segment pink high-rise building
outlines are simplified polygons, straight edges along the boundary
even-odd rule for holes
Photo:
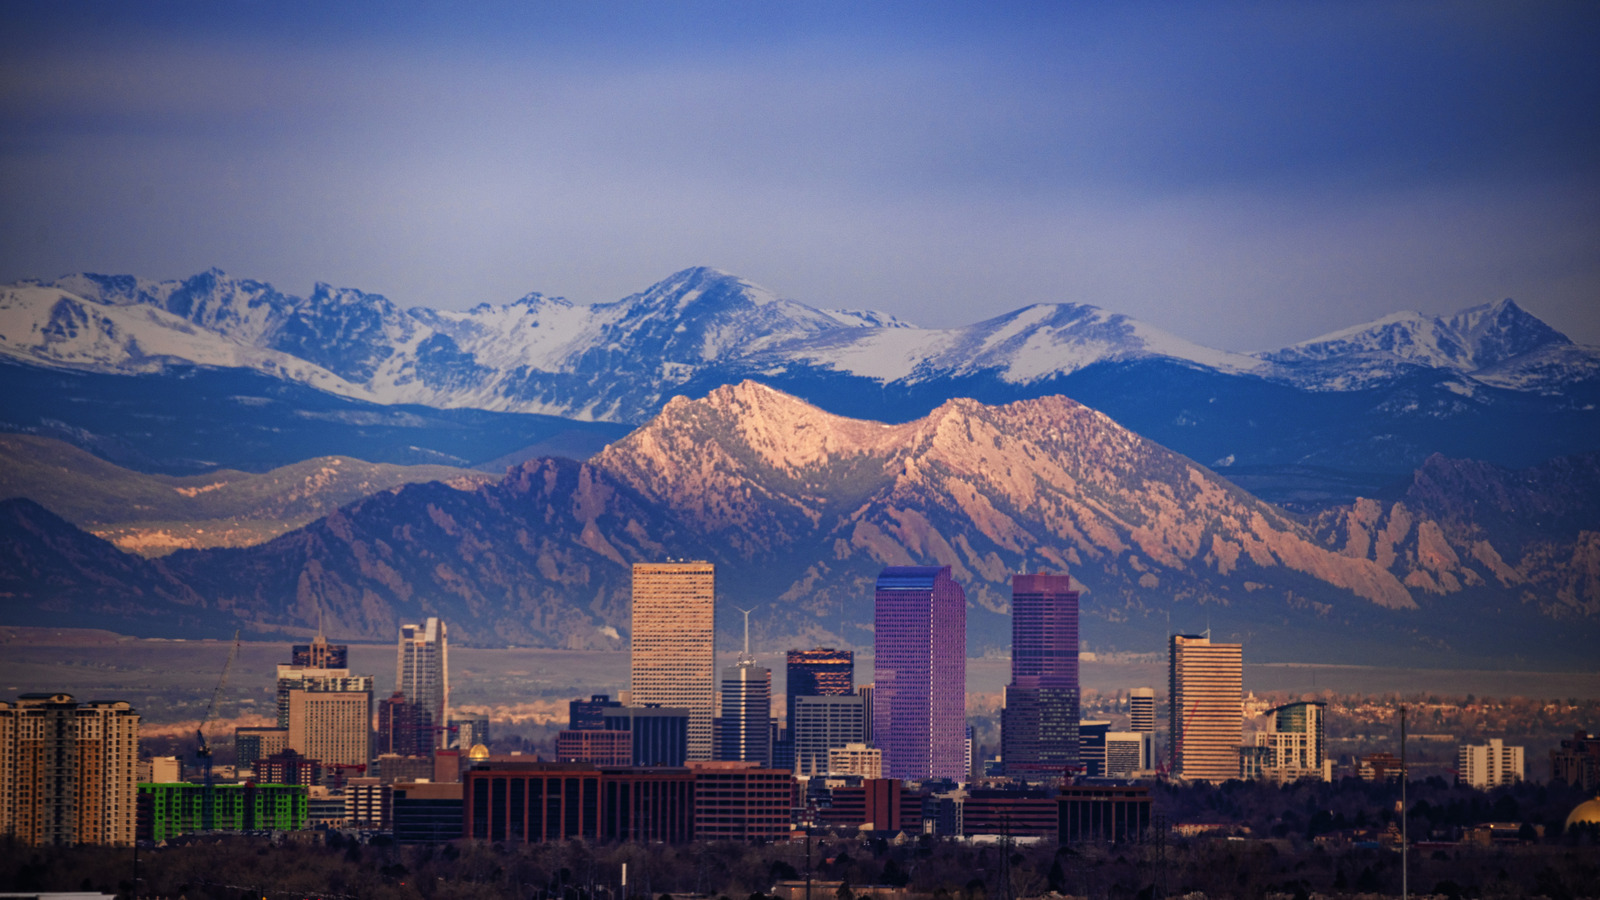
[[[964,590],[951,577],[951,568],[947,567],[890,567],[883,570],[876,583],[873,733],[875,743],[883,751],[885,776],[903,779],[951,778],[966,781],[965,734],[965,685],[966,611]]]

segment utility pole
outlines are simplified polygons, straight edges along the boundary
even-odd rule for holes
[[[1406,707],[1402,702],[1400,710],[1401,760],[1402,794],[1401,803],[1402,833],[1402,900],[1408,900],[1408,847],[1407,783],[1409,779],[1406,758]]]

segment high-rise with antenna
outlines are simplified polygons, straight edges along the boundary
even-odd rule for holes
[[[765,767],[772,765],[771,669],[757,665],[750,651],[749,638],[749,616],[754,610],[740,609],[744,616],[744,640],[742,652],[737,663],[722,670],[721,691],[722,716],[716,758],[720,760],[753,761]]]

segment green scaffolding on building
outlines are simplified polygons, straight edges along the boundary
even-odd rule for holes
[[[212,820],[216,831],[271,831],[304,829],[308,820],[308,803],[306,787],[298,785],[246,784],[215,784]],[[138,787],[139,821],[139,840],[162,841],[182,834],[202,832],[206,786],[189,783],[140,783]]]

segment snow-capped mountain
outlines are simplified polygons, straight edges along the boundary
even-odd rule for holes
[[[380,295],[318,284],[307,298],[285,294],[264,283],[208,271],[182,281],[153,282],[128,276],[83,275],[0,288],[0,356],[25,365],[112,374],[241,369],[368,403],[538,414],[596,423],[639,423],[656,414],[674,395],[701,396],[722,385],[754,378],[842,415],[905,422],[961,395],[994,404],[1065,392],[1179,452],[1215,465],[1307,465],[1399,474],[1437,452],[1518,467],[1600,446],[1600,349],[1577,345],[1509,300],[1437,318],[1405,312],[1276,351],[1247,356],[1203,347],[1125,316],[1083,304],[1037,304],[964,327],[926,330],[877,312],[822,309],[781,297],[740,277],[709,268],[690,268],[618,301],[584,304],[535,293],[514,302],[459,311],[402,309]],[[53,414],[49,428],[0,406],[5,428],[66,436],[97,424]]]
[[[1490,384],[1515,389],[1549,390],[1574,376],[1589,376],[1600,357],[1592,348],[1576,348],[1568,338],[1508,299],[1443,316],[1427,317],[1415,312],[1401,312],[1257,356],[1275,365],[1272,376],[1311,390],[1356,390],[1389,381],[1408,372],[1431,369],[1449,371]]]

